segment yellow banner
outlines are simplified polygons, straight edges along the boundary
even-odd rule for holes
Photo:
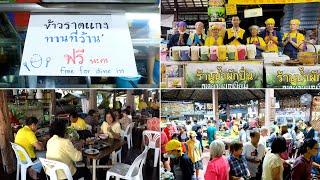
[[[226,15],[236,15],[237,13],[237,9],[236,4],[225,4],[226,11]]]
[[[256,4],[284,4],[301,3],[305,3],[320,2],[320,0],[229,0],[228,3],[231,4],[243,5]]]

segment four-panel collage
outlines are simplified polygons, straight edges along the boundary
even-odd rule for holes
[[[320,180],[320,0],[0,0],[0,180],[118,180],[123,179],[136,180]]]

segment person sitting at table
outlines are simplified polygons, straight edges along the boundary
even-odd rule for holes
[[[89,109],[88,115],[85,119],[85,122],[92,127],[92,131],[94,131],[99,122],[99,116],[96,110],[92,109],[90,111]]]
[[[18,119],[14,116],[12,110],[10,110],[8,114],[9,115],[9,119],[12,126],[19,125],[20,125],[20,123]]]
[[[176,24],[176,25],[178,29],[178,32],[171,36],[171,37],[167,45],[167,49],[169,49],[174,46],[185,46],[187,45],[187,41],[189,36],[190,35],[186,33],[186,29],[187,25],[184,21],[181,21]]]
[[[121,128],[124,132],[125,131],[127,127],[132,121],[133,120],[129,118],[128,115],[129,113],[127,109],[123,109],[125,110],[122,110],[122,117],[123,118],[119,119],[120,126],[121,124]]]
[[[264,40],[262,40],[264,39],[258,36],[259,28],[258,26],[254,25],[253,25],[249,27],[249,30],[251,34],[251,36],[247,38],[247,44],[254,44],[256,47],[256,57],[262,57],[262,53],[265,49],[266,48],[266,44]]]
[[[223,37],[219,36],[220,27],[216,25],[214,25],[209,28],[208,35],[205,41],[205,46],[218,46],[223,45]]]
[[[43,144],[39,141],[38,140],[35,134],[37,127],[38,119],[35,117],[30,117],[25,120],[25,125],[23,128],[19,129],[15,137],[15,143],[23,147],[24,148],[31,159],[34,160],[36,159],[36,154],[35,149],[40,151],[44,149]],[[22,160],[26,159],[24,158],[26,157],[21,157]]]
[[[285,33],[282,40],[283,42],[284,48],[284,52],[282,52],[291,58],[291,59],[295,59],[297,58],[297,54],[299,50],[303,50],[304,49],[304,45],[300,46],[303,42],[304,43],[305,38],[303,34],[299,33],[298,29],[300,24],[300,21],[297,19],[292,19],[290,22],[290,32]]]
[[[266,44],[266,48],[265,51],[268,52],[279,52],[279,48],[283,46],[282,41],[282,34],[278,31],[276,31],[274,27],[275,25],[275,20],[272,18],[270,18],[265,21],[265,23],[266,27],[264,31],[262,31],[260,35],[264,40]]]
[[[119,122],[117,120],[116,115],[114,111],[107,111],[105,114],[105,121],[102,123],[101,128],[101,133],[105,134],[110,138],[119,139],[121,138],[120,133],[121,135],[121,126]]]
[[[240,28],[240,22],[241,22],[238,16],[233,16],[232,19],[232,23],[233,27],[227,29],[224,37],[224,41],[223,41],[225,45],[233,45],[237,46],[241,44],[246,44],[246,33],[244,29]]]
[[[196,22],[195,25],[195,33],[191,34],[190,35],[188,39],[187,45],[188,44],[190,46],[204,46],[206,37],[206,34],[204,32],[204,24],[201,22]]]
[[[80,118],[77,112],[74,112],[70,113],[71,128],[73,128],[78,131],[79,130],[85,130],[87,129],[87,125],[84,119]]]
[[[65,138],[66,129],[66,125],[65,121],[61,120],[56,120],[51,124],[50,129],[50,133],[51,137],[48,141],[47,143],[47,147],[46,158],[52,160],[58,161],[63,163],[67,165],[69,168],[73,177],[73,179],[78,179],[83,177],[86,180],[90,180],[91,178],[91,174],[88,168],[84,167],[75,167],[74,163],[82,160],[82,154],[81,149],[82,145],[81,142],[77,150],[69,139]],[[63,171],[58,169],[57,173],[58,179],[65,179],[67,178]]]

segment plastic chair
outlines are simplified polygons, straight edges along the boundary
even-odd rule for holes
[[[124,137],[126,137],[128,146],[128,148],[129,150],[132,146],[133,148],[132,135],[132,130],[134,126],[134,122],[133,122],[129,124],[126,129],[124,133]]]
[[[27,153],[24,148],[17,144],[10,142],[13,149],[14,150],[17,161],[17,169],[16,180],[19,180],[19,173],[21,168],[21,180],[26,180],[27,176],[27,169],[32,166],[41,162],[33,162]],[[20,154],[24,156],[25,158],[25,160],[21,160]]]
[[[122,163],[118,163],[113,166],[107,172],[106,176],[106,180],[109,180],[111,176],[115,176],[115,177],[117,180],[121,178],[122,179],[139,180],[143,180],[143,178],[142,169],[145,162],[148,150],[148,148],[144,148],[146,149],[136,158],[132,164],[133,165],[130,165]]]
[[[62,170],[67,178],[67,180],[73,180],[73,178],[70,170],[68,166],[64,163],[58,161],[46,159],[44,158],[39,158],[40,161],[44,169],[46,169],[45,173],[50,177],[50,180],[56,180],[58,179],[56,171],[57,172],[58,170]],[[85,178],[81,178],[78,180],[82,180]]]
[[[147,140],[147,144],[144,145],[147,147],[155,150],[154,159],[154,167],[157,167],[159,158],[160,158],[160,132],[155,131],[145,130],[144,132],[143,130],[143,143],[146,143],[145,139],[144,138],[147,137],[148,141]],[[157,144],[158,141],[158,146]]]

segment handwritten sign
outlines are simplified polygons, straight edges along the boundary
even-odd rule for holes
[[[100,15],[51,15],[33,14],[30,18],[28,30],[24,49],[20,71],[20,75],[58,76],[125,76],[130,77],[138,75],[137,72],[132,43],[126,19],[124,14]]]

